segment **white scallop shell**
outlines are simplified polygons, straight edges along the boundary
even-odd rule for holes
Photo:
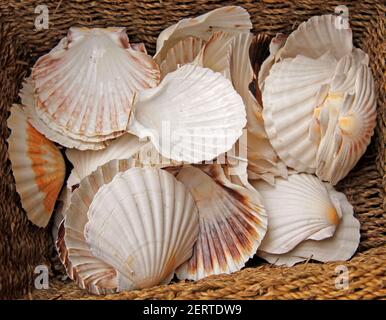
[[[206,68],[208,68],[216,72],[218,72],[228,79],[231,79],[230,73],[230,69],[232,46],[232,42],[235,36],[234,34],[220,31],[218,32],[214,32],[202,48],[196,57],[194,63]]]
[[[348,24],[348,21],[342,21],[343,18],[332,15],[323,15],[321,16],[314,16],[305,22],[301,23],[296,30],[289,35],[280,53],[280,58],[294,58],[300,54],[310,58],[318,58],[323,55],[328,51],[338,60],[353,50],[352,37],[352,31]],[[341,23],[346,22],[347,26]]]
[[[134,110],[131,116],[128,131],[142,138],[149,137],[158,152],[167,158],[179,161],[184,161],[194,163],[206,160],[211,160],[220,154],[229,150],[241,134],[246,122],[244,103],[241,98],[233,88],[231,83],[220,74],[214,72],[209,69],[191,65],[184,65],[176,71],[168,74],[158,87],[146,90],[139,93],[134,104]]]
[[[225,177],[224,172],[220,165],[209,165],[200,167],[184,166],[177,175],[177,179],[186,185],[192,194],[197,206],[200,223],[199,235],[193,251],[193,256],[176,271],[178,279],[188,279],[197,280],[212,274],[231,273],[239,270],[245,265],[246,261],[254,255],[266,231],[267,225],[267,217],[261,202],[260,196],[256,190],[250,190],[232,183]]]
[[[196,57],[204,45],[204,41],[198,38],[194,37],[188,37],[179,41],[172,47],[168,51],[164,59],[160,64],[161,78],[162,80],[165,76],[165,75],[176,70],[180,65],[182,65],[193,62]]]
[[[64,223],[60,226],[58,238],[56,245],[58,249],[60,259],[64,265],[70,278],[76,282],[80,288],[85,289],[96,294],[103,294],[116,292],[117,286],[116,271],[109,265],[97,258],[92,254],[84,236],[84,228],[88,220],[87,213],[92,201],[100,187],[110,182],[118,172],[123,172],[134,166],[134,162],[132,158],[129,160],[113,160],[100,167],[81,181],[79,187],[74,190],[71,196],[71,202],[64,214],[65,218]]]
[[[344,194],[334,191],[330,185],[330,193],[335,194],[339,201],[342,213],[342,218],[333,236],[330,238],[318,241],[312,240],[307,240],[299,244],[292,250],[286,253],[278,255],[274,254],[269,254],[262,251],[258,251],[258,255],[271,263],[278,265],[285,265],[290,267],[297,263],[311,259],[323,262],[349,260],[355,252],[359,244],[360,238],[360,224],[353,214],[353,208],[347,200]]]
[[[305,240],[321,240],[333,236],[342,215],[342,211],[339,201],[329,187],[313,175],[303,174],[296,174],[288,176],[288,181],[280,178],[276,179],[276,185],[272,186],[264,182],[252,182],[252,184],[262,196],[264,206],[268,216],[268,229],[265,237],[260,245],[259,250],[269,253],[280,254],[288,252],[294,248],[300,243]]]
[[[249,86],[253,79],[253,70],[250,62],[249,51],[253,36],[249,33],[243,33],[235,37],[232,44],[231,63],[231,75],[233,86],[243,99],[247,116],[247,138],[246,145],[243,144],[243,139],[239,141],[240,147],[246,149],[249,163],[249,179],[263,179],[272,182],[274,176],[287,177],[286,167],[278,157],[267,137],[262,116],[262,108],[258,103],[256,99],[249,90]]]
[[[278,33],[271,41],[269,47],[269,55],[262,64],[259,71],[258,78],[258,87],[262,92],[264,88],[264,84],[265,80],[269,74],[270,70],[274,63],[276,63],[278,58],[279,57],[281,48],[283,47],[287,38],[288,37],[281,33]]]
[[[182,183],[177,181],[174,176],[163,170],[152,168],[134,168],[116,175],[110,183],[101,187],[91,204],[88,213],[89,220],[85,227],[85,236],[93,254],[113,267],[117,270],[118,291],[147,288],[162,283],[168,283],[174,275],[174,270],[191,256],[193,245],[197,238],[198,228],[198,219],[197,210],[192,197]]]
[[[126,133],[126,134],[116,139],[108,145],[105,149],[96,151],[89,150],[83,151],[75,149],[67,149],[66,152],[67,157],[74,167],[67,181],[67,186],[71,188],[73,186],[79,184],[80,180],[81,180],[102,165],[114,159],[129,159],[142,148],[149,141],[141,141],[136,136]]]
[[[158,67],[151,57],[140,51],[133,50],[130,46],[124,28],[89,29],[83,28],[70,28],[65,46],[40,58],[33,68],[32,73],[37,102],[36,111],[39,117],[49,126],[54,123],[63,134],[68,131],[85,138],[90,137],[97,138],[101,141],[111,138],[112,134],[126,129],[133,98],[134,92],[156,86],[159,80],[159,72]]]
[[[55,130],[53,125],[49,126],[43,121],[39,117],[36,112],[36,107],[32,80],[29,76],[23,83],[23,86],[19,94],[23,107],[24,111],[28,118],[29,123],[38,131],[50,140],[55,142],[67,148],[75,148],[81,150],[99,150],[105,148],[108,142],[108,141],[97,142],[83,141],[79,139],[72,138],[70,134],[64,134],[60,132]]]
[[[247,32],[252,29],[252,25],[249,13],[243,8],[239,6],[227,6],[213,10],[195,18],[188,18],[180,20],[177,24],[171,25],[167,29],[163,30],[157,39],[156,54],[154,58],[159,64],[164,59],[167,52],[178,41],[189,36],[194,36],[206,41],[216,31],[223,31],[235,34]]]
[[[316,166],[316,155],[318,143],[309,136],[309,130],[314,110],[323,99],[328,91],[328,86],[332,79],[337,62],[331,54],[328,53],[317,59],[312,59],[300,55],[293,59],[285,59],[273,65],[269,74],[265,81],[264,90],[262,94],[264,108],[263,113],[266,130],[271,143],[280,158],[290,167],[300,172],[315,172]]]
[[[322,107],[321,116],[322,136],[316,159],[317,163],[316,173],[322,180],[329,181],[334,185],[347,175],[349,171],[353,168],[365,151],[372,137],[376,123],[376,99],[374,81],[370,70],[368,66],[364,64],[359,67],[354,78],[354,93],[335,98],[330,102],[328,97]]]
[[[334,76],[332,80],[330,90],[335,93],[340,93],[344,92],[352,94],[356,93],[355,92],[355,85],[357,78],[357,73],[359,69],[363,66],[368,66],[369,62],[369,58],[367,54],[360,49],[354,48],[351,53],[347,55],[340,59],[335,70]]]
[[[28,123],[26,115],[20,105],[13,105],[11,109],[11,114],[6,123],[11,130],[8,140],[8,152],[12,167],[12,171],[16,182],[16,189],[20,197],[22,206],[26,212],[29,220],[39,227],[45,227],[48,223],[54,209],[55,203],[63,184],[65,175],[65,165],[63,157],[59,150],[56,146],[37,131]]]

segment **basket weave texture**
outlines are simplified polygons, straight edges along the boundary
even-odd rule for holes
[[[147,0],[139,1],[131,0],[101,1],[84,0],[68,1],[43,1],[49,10],[49,29],[36,30],[34,24],[36,16],[35,9],[42,1],[0,1],[0,230],[0,298],[65,299],[273,299],[362,299],[386,298],[386,199],[386,155],[385,151],[386,135],[385,21],[386,7],[382,0],[352,1],[322,1],[318,0],[280,1],[271,0],[259,1],[177,0]],[[229,4],[240,5],[250,12],[255,32],[260,32],[273,36],[278,32],[289,33],[303,21],[314,15],[333,13],[336,6],[344,5],[348,6],[350,22],[354,36],[354,44],[369,54],[371,66],[378,90],[378,119],[376,132],[366,153],[349,175],[338,185],[338,189],[344,192],[354,207],[355,213],[361,224],[361,243],[357,254],[348,262],[325,263],[304,263],[291,268],[271,266],[256,258],[249,262],[248,267],[234,274],[213,276],[194,282],[184,281],[148,289],[107,296],[97,297],[79,289],[71,282],[62,282],[51,277],[49,290],[32,290],[35,277],[34,268],[42,264],[51,265],[53,249],[49,230],[40,229],[32,225],[21,208],[19,196],[17,195],[8,157],[6,140],[9,134],[6,123],[12,103],[18,101],[17,94],[23,78],[29,74],[30,68],[39,56],[49,51],[67,32],[70,26],[104,27],[111,26],[125,26],[131,42],[144,42],[150,54],[154,54],[156,38],[163,29],[183,18],[196,16],[218,7]],[[343,264],[348,267],[350,279],[348,289],[337,289],[335,285],[337,266]]]

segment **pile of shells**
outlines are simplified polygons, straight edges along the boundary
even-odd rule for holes
[[[311,259],[323,262],[349,259],[355,252],[360,240],[359,223],[345,195],[332,187],[349,173],[364,153],[374,131],[376,116],[375,88],[367,54],[353,46],[351,28],[342,29],[334,15],[314,16],[289,35],[279,34],[271,40],[267,36],[251,34],[252,24],[248,12],[241,7],[231,6],[217,9],[192,19],[184,19],[164,30],[158,37],[155,57],[148,56],[143,43],[130,43],[124,28],[71,28],[66,36],[48,53],[38,59],[20,91],[21,103],[13,105],[8,122],[11,131],[8,141],[12,169],[21,203],[30,221],[40,227],[50,226],[60,259],[69,275],[80,287],[97,294],[145,288],[170,282],[173,278],[197,280],[210,275],[237,272],[255,254],[273,264],[290,266]]]

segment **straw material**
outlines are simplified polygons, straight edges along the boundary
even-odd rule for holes
[[[355,1],[324,1],[318,0],[282,1],[268,0],[257,2],[248,0],[236,1],[201,0],[195,1],[150,0],[104,1],[79,0],[75,1],[44,1],[49,10],[49,30],[35,30],[34,23],[36,16],[34,9],[41,1],[11,1],[0,1],[0,162],[0,298],[19,297],[41,299],[91,299],[95,298],[114,299],[305,299],[331,299],[335,298],[352,299],[386,298],[386,239],[385,230],[386,156],[385,147],[386,139],[385,50],[385,5],[381,0]],[[180,282],[144,290],[103,297],[95,297],[77,288],[73,283],[54,280],[53,271],[49,290],[32,290],[35,277],[34,268],[41,264],[53,264],[50,232],[32,226],[21,209],[19,197],[16,192],[7,152],[6,140],[8,136],[6,121],[12,103],[17,101],[17,94],[24,76],[28,75],[29,69],[39,56],[47,52],[66,34],[70,26],[104,27],[111,26],[125,26],[131,42],[145,42],[150,54],[154,53],[156,37],[166,27],[182,18],[196,16],[220,6],[229,4],[242,5],[251,15],[255,32],[262,32],[270,36],[280,32],[288,33],[313,15],[333,13],[336,6],[345,4],[349,7],[350,21],[354,36],[354,44],[368,53],[378,90],[378,124],[374,138],[365,155],[351,173],[337,187],[348,196],[361,223],[361,242],[359,251],[351,261],[347,262],[322,264],[316,263],[301,264],[291,268],[273,267],[256,258],[249,263],[250,267],[231,275],[212,276],[197,282]],[[336,266],[342,264],[348,267],[350,278],[349,289],[340,290],[335,288]]]

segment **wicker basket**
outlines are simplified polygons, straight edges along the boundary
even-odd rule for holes
[[[386,267],[385,202],[386,181],[385,170],[386,114],[385,91],[385,19],[386,9],[383,0],[351,1],[325,1],[317,0],[283,1],[267,0],[259,2],[250,0],[240,1],[201,0],[195,1],[182,0],[104,1],[81,0],[73,1],[43,1],[49,10],[49,29],[35,30],[35,8],[41,1],[12,1],[0,1],[0,118],[1,130],[0,155],[0,298],[26,297],[31,298],[131,299],[135,298],[158,299],[261,299],[386,298]],[[34,227],[27,219],[20,206],[20,201],[16,191],[7,152],[8,129],[6,123],[12,103],[16,101],[21,82],[37,58],[51,49],[66,33],[69,27],[76,25],[92,27],[125,26],[132,42],[145,42],[149,52],[154,53],[156,36],[166,27],[182,18],[195,16],[229,3],[240,5],[247,9],[251,15],[255,32],[263,32],[271,36],[278,32],[290,33],[299,23],[314,15],[332,13],[337,5],[348,5],[355,44],[370,55],[370,64],[378,87],[378,122],[375,136],[365,155],[348,177],[339,184],[338,188],[345,193],[354,206],[356,215],[361,223],[361,241],[359,252],[348,262],[320,264],[307,262],[291,268],[273,267],[257,259],[248,263],[249,267],[231,275],[212,276],[197,282],[179,282],[144,290],[99,297],[92,296],[69,281],[62,282],[54,277],[55,270],[51,271],[50,286],[49,290],[32,290],[35,276],[34,269],[39,264],[52,265],[53,250],[49,231]],[[335,288],[336,266],[342,264],[348,267],[350,280],[348,289]]]

